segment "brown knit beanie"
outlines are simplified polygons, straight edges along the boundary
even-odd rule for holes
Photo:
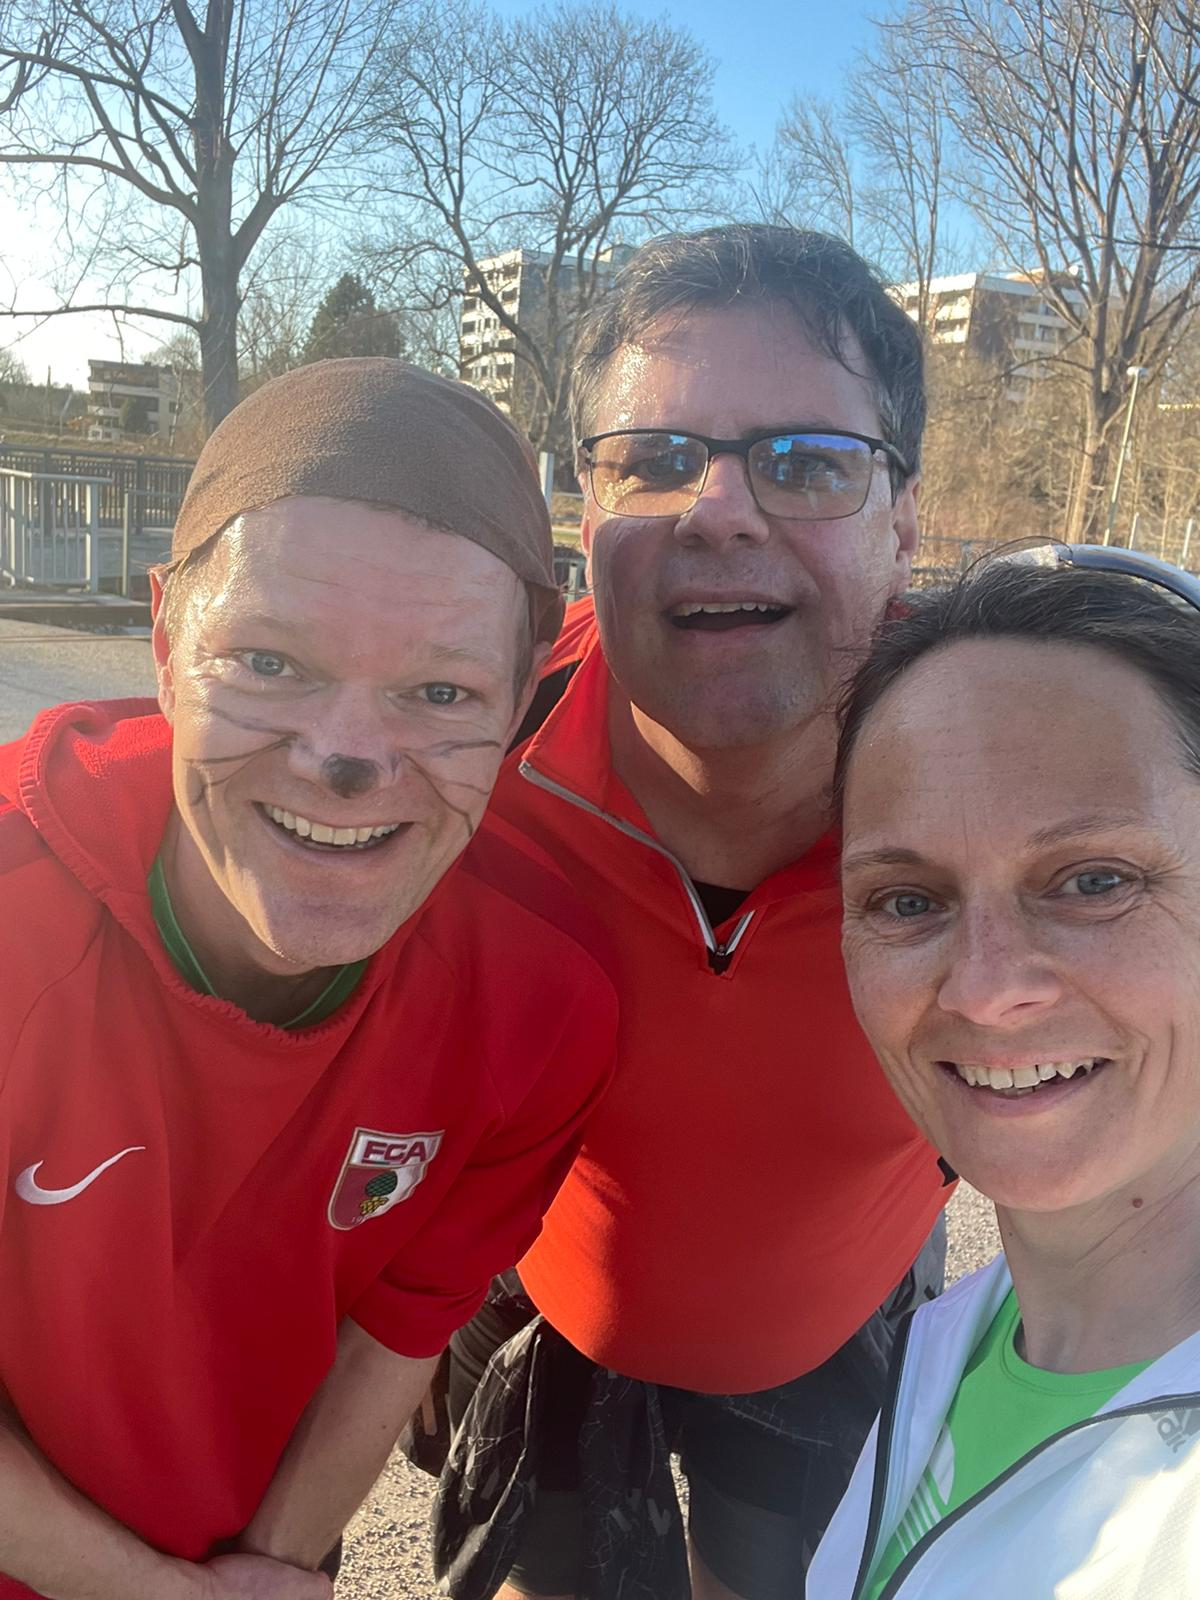
[[[304,366],[269,382],[240,403],[211,434],[195,467],[173,532],[172,563],[177,564],[244,512],[290,496],[332,497],[391,507],[475,542],[507,564],[528,587],[536,641],[554,642],[562,620],[562,601],[554,576],[550,523],[531,448],[507,418],[477,390],[388,357],[334,359]]]

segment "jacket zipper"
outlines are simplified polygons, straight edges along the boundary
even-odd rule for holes
[[[882,1514],[901,1377],[914,1313],[909,1311],[898,1327],[892,1351],[884,1400],[880,1414],[871,1500],[861,1562],[851,1593],[852,1600],[857,1600],[869,1576]]]
[[[1085,1419],[1060,1430],[1043,1441],[929,1530],[906,1555],[879,1596],[879,1600],[894,1600],[919,1559],[928,1551],[938,1538],[1038,1456],[1062,1440],[1087,1428],[1111,1420],[1153,1415],[1160,1410],[1184,1409],[1189,1410],[1200,1407],[1200,1393],[1157,1397],[1151,1402],[1108,1411]],[[871,1546],[879,1530],[874,1494],[871,1511],[874,1522],[869,1528],[872,1540],[864,1548],[864,1555],[853,1593],[857,1600],[867,1576],[866,1567],[873,1552]],[[879,1463],[877,1458],[876,1487],[880,1484]],[[880,1496],[878,1511],[881,1517],[882,1500]],[[890,1424],[888,1441],[890,1453],[891,1429]]]
[[[755,913],[747,912],[742,915],[727,940],[719,942],[691,879],[681,862],[662,844],[632,824],[611,814],[541,773],[523,759],[519,765],[520,775],[538,787],[600,819],[635,841],[655,851],[668,861],[676,872],[686,893],[706,949],[710,970],[717,975],[725,974]]]

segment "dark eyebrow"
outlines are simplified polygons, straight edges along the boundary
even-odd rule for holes
[[[772,432],[785,433],[807,433],[829,431],[836,433],[850,432],[859,435],[862,430],[850,428],[847,424],[828,419],[811,417],[803,422],[782,424],[777,428],[772,424]]]
[[[780,436],[789,434],[852,433],[860,436],[860,430],[851,428],[846,424],[827,419],[811,417],[804,421],[772,423],[743,429],[736,437],[743,438],[754,436]]]
[[[827,419],[811,417],[803,422],[786,421],[746,427],[732,437],[740,439],[791,434],[850,433],[858,437],[862,436],[861,430],[851,428],[846,424]],[[668,425],[637,424],[616,432],[656,434],[680,434],[695,437],[694,430]]]
[[[1121,827],[1146,828],[1146,819],[1141,813],[1130,811],[1111,811],[1097,810],[1066,819],[1062,822],[1039,830],[1030,836],[1030,844],[1040,848],[1066,841],[1072,838]]]
[[[1028,840],[1033,849],[1042,849],[1077,838],[1114,828],[1131,827],[1146,828],[1145,818],[1139,813],[1131,811],[1096,811],[1078,815],[1034,832]],[[842,856],[842,871],[882,866],[921,866],[932,864],[917,851],[899,847],[883,847],[873,850],[851,851]]]
[[[843,871],[866,867],[881,866],[918,866],[925,863],[925,858],[915,851],[909,849],[884,847],[874,850],[865,850],[842,855],[841,867]]]
[[[494,652],[474,649],[468,646],[458,646],[431,644],[428,648],[428,654],[431,659],[453,665],[457,663],[475,665],[494,670],[501,669],[503,665]]]

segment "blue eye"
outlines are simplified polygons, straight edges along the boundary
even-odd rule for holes
[[[930,897],[914,891],[902,891],[891,895],[881,902],[882,909],[889,910],[891,915],[903,920],[907,920],[928,914],[934,907],[934,903]]]
[[[429,703],[438,706],[450,706],[458,703],[459,699],[465,697],[465,692],[456,686],[448,683],[431,683],[423,686],[420,692]]]
[[[261,677],[280,677],[288,671],[288,664],[285,658],[273,652],[261,651],[250,651],[246,659],[251,671]]]
[[[1063,890],[1069,894],[1076,893],[1081,896],[1094,897],[1107,894],[1120,887],[1126,882],[1126,876],[1114,869],[1095,868],[1076,874],[1063,884]],[[1073,884],[1077,887],[1072,890],[1069,886]]]

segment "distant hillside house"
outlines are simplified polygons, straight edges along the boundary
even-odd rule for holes
[[[89,360],[88,438],[92,442],[118,442],[127,436],[144,436],[168,443],[172,438],[180,408],[179,383],[176,372],[172,368],[148,363],[135,364],[101,360]]]

